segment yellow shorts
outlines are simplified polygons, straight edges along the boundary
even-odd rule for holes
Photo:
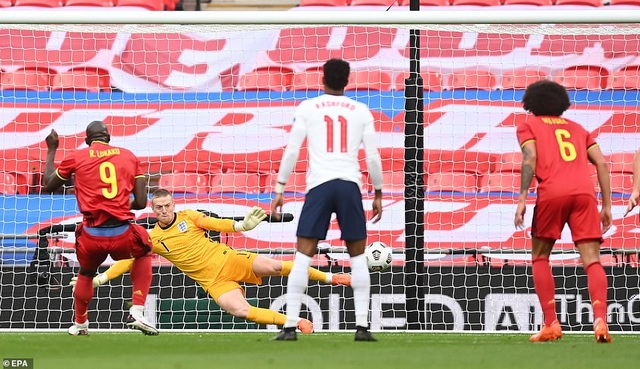
[[[207,291],[216,302],[220,296],[225,293],[238,288],[244,291],[238,282],[257,284],[262,284],[262,278],[257,276],[254,272],[252,264],[258,254],[242,251],[231,250],[226,262],[219,274]]]

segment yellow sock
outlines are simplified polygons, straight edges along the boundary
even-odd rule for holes
[[[315,281],[319,281],[325,283],[330,283],[330,281],[327,281],[327,273],[326,273],[314,268],[309,268],[309,280]],[[280,276],[288,276],[290,273],[293,266],[293,261],[282,261],[282,267],[281,271]]]
[[[247,320],[252,321],[259,324],[267,324],[284,325],[286,321],[286,316],[283,314],[272,310],[251,306],[247,315]]]

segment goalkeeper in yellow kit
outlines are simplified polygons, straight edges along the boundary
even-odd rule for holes
[[[195,210],[183,210],[175,212],[175,205],[172,194],[168,190],[158,189],[152,195],[152,209],[158,220],[150,235],[153,246],[153,252],[164,257],[200,285],[216,302],[219,306],[231,315],[261,324],[283,325],[287,319],[284,314],[268,309],[251,306],[247,301],[239,282],[261,284],[263,276],[288,276],[293,265],[293,261],[280,261],[250,252],[237,251],[224,244],[210,240],[204,232],[211,230],[222,232],[239,232],[252,230],[267,216],[261,207],[253,207],[241,222],[211,217]],[[93,285],[97,286],[126,273],[131,267],[133,259],[116,261],[108,270],[94,278]],[[349,286],[351,282],[351,275],[341,273],[333,274],[309,268],[310,279],[332,284]],[[301,318],[296,326],[303,333],[313,333],[313,326],[310,321]]]

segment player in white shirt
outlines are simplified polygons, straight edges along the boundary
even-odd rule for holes
[[[348,82],[350,67],[346,61],[339,59],[330,59],[324,65],[324,95],[301,102],[296,111],[288,145],[283,156],[275,189],[276,195],[271,204],[272,214],[281,213],[285,184],[298,159],[301,146],[307,140],[310,161],[307,176],[307,191],[297,230],[297,251],[288,281],[286,311],[287,321],[275,340],[296,340],[296,326],[301,308],[301,300],[308,283],[308,270],[317,251],[318,241],[326,238],[332,214],[335,213],[341,230],[341,239],[345,241],[350,257],[356,321],[355,341],[376,341],[369,331],[368,317],[370,294],[370,277],[364,253],[367,238],[366,219],[362,203],[361,186],[362,177],[358,160],[358,150],[364,146],[368,171],[375,190],[375,196],[372,207],[372,217],[374,224],[380,220],[382,213],[382,167],[376,141],[373,116],[366,105],[344,96],[344,89]]]

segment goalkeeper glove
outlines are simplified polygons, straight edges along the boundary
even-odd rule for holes
[[[255,206],[245,215],[244,220],[240,222],[236,222],[234,225],[234,230],[237,232],[248,231],[256,228],[258,224],[264,220],[268,216],[262,208]]]
[[[94,288],[99,286],[108,282],[108,278],[106,274],[105,273],[101,273],[94,277],[93,279],[93,283],[92,283]],[[71,280],[69,284],[71,287],[72,285],[75,290],[75,286],[77,282],[77,276],[74,276]]]

